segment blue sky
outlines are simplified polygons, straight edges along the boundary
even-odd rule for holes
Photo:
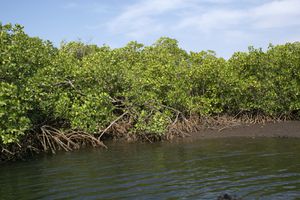
[[[118,0],[23,0],[0,0],[0,22],[5,23],[18,23],[24,25],[28,34],[52,41],[55,45],[59,45],[61,41],[81,40],[87,43],[102,45],[106,44],[112,47],[121,47],[133,40],[149,45],[162,36],[166,36],[177,39],[182,48],[188,51],[215,50],[218,56],[228,58],[236,51],[246,51],[249,45],[266,48],[269,43],[278,44],[289,42],[300,41],[300,0]]]

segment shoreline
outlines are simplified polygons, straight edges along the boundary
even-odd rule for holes
[[[275,138],[300,138],[300,121],[280,121],[278,122],[268,122],[261,124],[244,124],[233,127],[226,128],[222,130],[214,129],[204,129],[200,131],[191,133],[188,137],[181,138],[181,140],[186,141],[192,141],[200,139],[223,138],[241,137],[248,138],[258,138],[262,137]]]
[[[0,160],[11,159],[21,159],[23,155],[49,152],[53,154],[58,150],[73,151],[87,146],[107,148],[104,143],[110,139],[149,142],[163,141],[192,135],[197,132],[197,137],[226,137],[245,136],[249,137],[270,136],[298,137],[298,125],[294,128],[288,128],[289,124],[256,132],[256,126],[243,129],[247,124],[260,124],[269,121],[292,120],[300,120],[299,98],[300,78],[294,74],[299,71],[300,42],[272,45],[265,51],[251,46],[246,52],[236,51],[228,60],[220,57],[210,50],[193,52],[182,49],[176,39],[163,36],[149,46],[133,41],[119,48],[113,48],[106,45],[102,46],[73,41],[63,43],[60,47],[56,47],[51,42],[27,35],[22,25],[7,23],[0,26],[0,39],[4,41],[0,45],[1,53],[0,72]],[[239,128],[224,130],[238,125]],[[273,134],[277,130],[283,130]],[[204,130],[211,128],[215,130]]]
[[[260,138],[295,138],[300,139],[300,121],[272,121],[261,123],[250,124],[244,123],[233,126],[219,128],[212,126],[212,128],[202,128],[192,132],[187,133],[183,135],[174,135],[170,138],[166,138],[161,140],[153,141],[149,140],[143,140],[136,138],[133,140],[127,137],[113,138],[109,138],[99,141],[94,136],[92,142],[90,145],[81,145],[81,140],[86,138],[79,138],[78,142],[74,144],[76,148],[70,147],[61,148],[64,146],[55,147],[55,151],[48,147],[43,147],[48,149],[39,148],[34,148],[16,149],[16,151],[10,152],[3,149],[0,152],[0,163],[9,161],[22,160],[29,155],[44,153],[49,153],[55,154],[56,150],[59,151],[70,151],[84,149],[84,147],[93,148],[101,147],[108,148],[105,144],[111,141],[115,143],[126,143],[130,146],[130,143],[140,142],[144,143],[148,141],[151,143],[155,143],[160,141],[167,142],[192,142],[198,140],[210,139],[235,138],[249,138],[253,139]],[[92,141],[87,140],[88,143]],[[97,144],[94,142],[97,140]],[[26,147],[30,147],[30,143],[29,145]]]

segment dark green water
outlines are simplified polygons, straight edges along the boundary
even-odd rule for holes
[[[109,144],[109,149],[86,150],[70,153],[61,153],[55,156],[46,156],[22,162],[4,164],[0,166],[0,199],[10,199],[14,200],[23,199],[216,199],[221,194],[227,193],[248,199],[300,199],[300,139],[272,139],[268,138],[262,139],[210,139],[191,142],[144,144]]]

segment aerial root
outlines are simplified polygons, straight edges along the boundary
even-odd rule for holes
[[[10,155],[14,155],[16,154],[3,147],[2,148],[1,152],[4,153],[6,153]]]
[[[50,126],[45,125],[41,127],[41,132],[38,136],[40,142],[44,151],[50,151],[54,154],[57,150],[61,150],[70,151],[78,149],[82,146],[90,145],[94,147],[101,146],[105,148],[107,148],[102,142],[92,135],[84,132],[77,131],[63,132]]]
[[[179,120],[177,115],[175,119],[168,127],[168,131],[166,135],[166,139],[170,139],[175,136],[179,136],[184,137],[188,136],[192,133],[198,132],[205,129],[210,129],[219,131],[219,132],[225,129],[236,127],[242,125],[259,124],[263,124],[271,122],[277,122],[292,119],[291,115],[285,115],[274,117],[261,114],[242,113],[238,113],[236,116],[222,115],[213,116],[207,117],[196,116],[192,116],[186,120]]]
[[[106,130],[107,131],[115,124],[127,114],[128,114],[128,112],[124,112],[123,114],[118,117],[113,121],[109,124],[110,125],[106,127],[101,133],[98,138],[99,141],[105,132],[106,134]]]
[[[175,119],[172,124],[168,125],[168,130],[166,136],[167,139],[171,139],[175,136],[185,137],[190,135],[190,133],[194,133],[206,129],[210,129],[219,131],[219,132],[225,129],[231,128],[242,125],[242,124],[246,125],[253,124],[264,124],[270,122],[276,122],[288,119],[286,116],[281,116],[276,118],[268,116],[257,114],[250,114],[246,113],[242,114],[239,114],[235,116],[221,115],[206,117],[196,116],[192,116],[186,120],[179,120],[177,115]]]

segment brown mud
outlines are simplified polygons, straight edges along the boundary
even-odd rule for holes
[[[287,138],[300,138],[300,121],[281,121],[277,122],[268,122],[261,124],[243,124],[236,126],[228,128],[222,129],[204,129],[200,131],[191,133],[189,137],[182,138],[183,140],[190,141],[198,139],[220,138],[241,137],[255,138],[264,137]]]
[[[277,121],[267,120],[253,121],[224,117],[219,118],[203,119],[192,119],[175,123],[170,125],[168,133],[164,136],[160,137],[154,135],[144,133],[142,134],[126,134],[126,129],[120,131],[117,126],[124,127],[124,124],[116,124],[110,127],[112,130],[109,137],[100,138],[102,135],[98,137],[82,132],[75,131],[61,132],[60,130],[47,126],[41,127],[41,133],[37,134],[29,135],[20,142],[22,144],[13,144],[5,148],[0,146],[0,163],[3,161],[24,159],[25,156],[37,154],[43,152],[52,152],[53,155],[58,150],[70,151],[77,150],[83,147],[101,147],[108,148],[104,145],[106,141],[113,140],[120,142],[125,141],[129,142],[140,141],[148,142],[163,141],[192,141],[200,139],[219,138],[244,137],[251,138],[267,137],[288,138],[300,138],[300,121]]]

